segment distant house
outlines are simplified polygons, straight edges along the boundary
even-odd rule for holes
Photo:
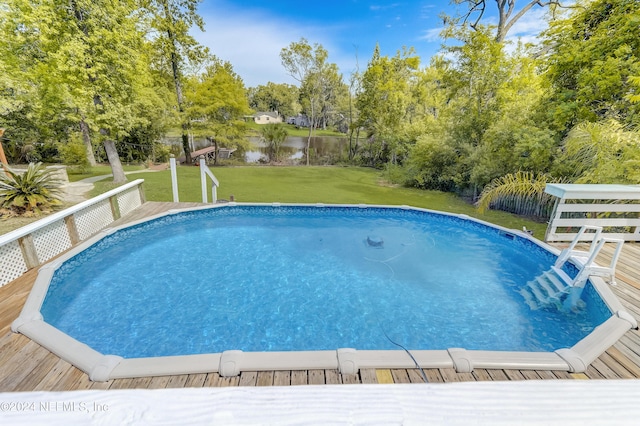
[[[296,126],[299,127],[309,127],[310,122],[307,116],[306,115],[298,114],[297,116],[293,116],[287,117],[287,124],[291,124]]]
[[[276,112],[257,112],[254,116],[254,122],[258,124],[281,123],[282,121],[280,115]]]

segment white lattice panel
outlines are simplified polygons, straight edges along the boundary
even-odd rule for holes
[[[141,201],[138,188],[136,187],[118,195],[117,199],[121,215],[124,216],[132,211],[141,205]]]
[[[74,216],[75,221],[80,240],[83,241],[108,226],[113,222],[113,215],[110,203],[108,200],[104,200],[104,201],[86,208],[76,213]]]
[[[66,250],[72,246],[66,225],[62,219],[36,231],[32,235],[35,248],[40,262],[43,263],[62,252]]]
[[[12,241],[0,247],[0,287],[19,277],[28,270],[27,266],[24,261],[20,247],[17,241]]]

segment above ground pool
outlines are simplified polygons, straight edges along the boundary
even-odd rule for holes
[[[322,367],[328,362],[322,354],[333,353],[338,368],[358,369],[358,354],[388,358],[391,365],[419,362],[411,354],[439,359],[444,352],[451,366],[473,357],[465,354],[516,354],[525,360],[538,353],[557,358],[561,369],[575,369],[562,351],[568,351],[612,318],[619,319],[617,306],[604,302],[592,279],[583,290],[581,303],[573,310],[551,305],[532,308],[523,297],[522,288],[554,264],[557,253],[523,233],[495,227],[464,217],[408,208],[354,206],[228,205],[169,214],[100,236],[49,268],[37,319],[70,341],[83,344],[102,357],[98,367],[116,371],[125,360],[146,359],[149,365],[160,360],[165,370],[141,375],[178,373],[166,370],[167,360],[206,359],[215,364],[206,371],[238,371],[259,355],[280,354],[324,359],[319,365],[297,360],[288,369]]]

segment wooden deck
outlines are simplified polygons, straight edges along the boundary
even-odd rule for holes
[[[25,391],[65,391],[69,390],[142,388],[147,389],[193,387],[256,386],[280,386],[318,384],[401,383],[424,383],[420,371],[415,369],[362,369],[357,375],[342,375],[336,370],[242,372],[240,377],[222,378],[217,373],[113,380],[108,382],[91,382],[86,374],[51,353],[26,337],[11,332],[10,324],[19,314],[36,277],[37,271],[31,270],[20,278],[0,288],[0,392]],[[640,332],[632,330],[591,364],[586,373],[574,374],[556,371],[505,370],[487,370],[477,369],[471,373],[457,373],[452,369],[424,369],[428,382],[495,381],[574,379],[640,379]],[[617,270],[617,285],[613,290],[631,314],[640,320],[640,245],[625,243]],[[176,204],[148,202],[118,222],[125,223],[176,208]],[[199,205],[195,203],[180,203],[181,208]],[[603,256],[611,256],[610,250]]]

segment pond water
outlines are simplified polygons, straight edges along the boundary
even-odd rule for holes
[[[341,157],[347,155],[348,147],[348,137],[323,136],[312,137],[310,146],[312,154],[310,160],[312,164],[333,164]],[[281,162],[287,164],[297,164],[305,161],[305,153],[307,142],[307,137],[297,136],[288,136],[280,149],[281,157]],[[246,151],[238,150],[231,157],[249,163],[255,163],[268,162],[268,158],[266,144],[257,137],[247,137],[252,147]],[[210,146],[209,142],[204,139],[195,138],[192,146],[194,150],[201,149]],[[181,141],[179,137],[172,137],[170,138],[165,138],[165,143],[172,145],[181,145]]]

